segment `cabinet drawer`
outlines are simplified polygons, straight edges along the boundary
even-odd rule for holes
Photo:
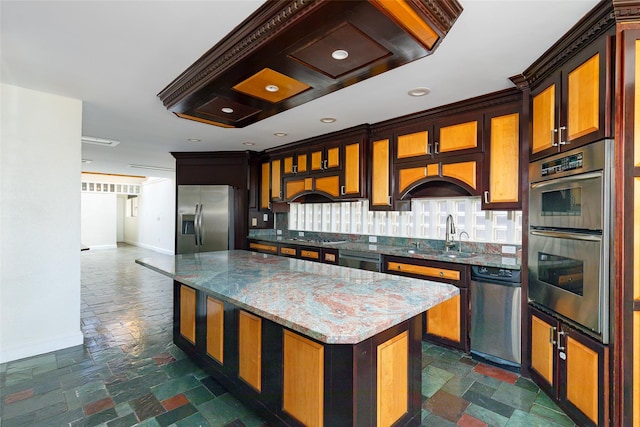
[[[315,260],[319,260],[320,258],[320,251],[318,250],[301,249],[300,253],[300,257],[302,258],[306,258]]]
[[[297,256],[297,250],[296,248],[286,247],[280,247],[280,254],[282,255],[293,256]]]
[[[390,271],[400,271],[406,273],[414,274],[431,278],[439,278],[459,281],[461,278],[460,271],[424,266],[404,263],[389,261],[386,268]]]
[[[273,245],[271,245],[260,243],[252,242],[249,244],[249,248],[252,249],[259,251],[274,253],[274,254],[277,253],[277,246]]]

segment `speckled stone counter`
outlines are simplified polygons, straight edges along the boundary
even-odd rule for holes
[[[135,262],[171,277],[179,282],[241,307],[257,315],[327,344],[356,344],[419,314],[459,293],[458,288],[446,284],[354,269],[245,251],[223,251],[217,252],[171,256],[161,255],[157,257],[140,259]]]

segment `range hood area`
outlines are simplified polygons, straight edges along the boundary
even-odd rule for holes
[[[222,127],[241,128],[340,89],[429,55],[437,48],[463,10],[457,0],[401,0],[392,2],[381,0],[358,1],[292,0],[288,1],[268,1],[193,64],[158,94],[166,108],[179,117]]]

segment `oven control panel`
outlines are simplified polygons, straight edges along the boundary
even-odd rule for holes
[[[559,173],[564,172],[580,169],[583,167],[583,152],[579,152],[574,154],[552,160],[541,164],[541,176],[548,176]]]

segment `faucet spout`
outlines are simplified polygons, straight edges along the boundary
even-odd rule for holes
[[[455,226],[453,217],[449,214],[446,219],[445,232],[445,248],[447,251],[452,248],[456,245],[455,240]]]

